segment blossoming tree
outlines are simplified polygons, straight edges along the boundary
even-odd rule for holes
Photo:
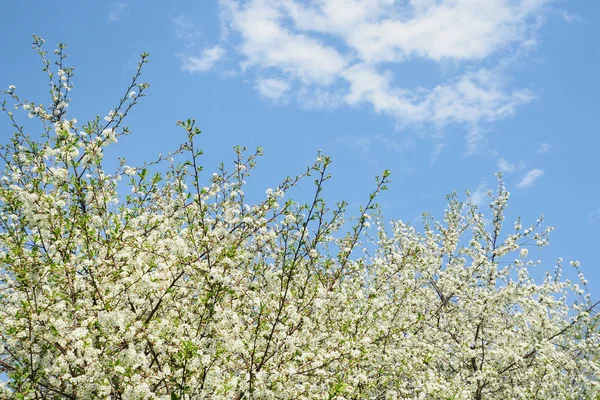
[[[55,51],[55,64],[49,60],[39,37],[33,39],[48,74],[52,96],[49,106],[21,100],[14,86],[5,91],[1,109],[13,126],[14,135],[1,149],[3,169],[0,184],[0,379],[0,396],[4,399],[223,399],[590,399],[599,397],[599,323],[582,274],[578,283],[561,278],[561,262],[541,280],[531,278],[527,245],[545,246],[550,228],[544,228],[541,219],[527,227],[519,221],[507,229],[502,227],[509,194],[500,180],[496,194],[490,193],[490,208],[485,217],[472,202],[451,195],[443,222],[427,218],[421,231],[401,221],[385,224],[374,201],[389,182],[389,172],[383,172],[357,218],[344,218],[346,203],[328,206],[322,196],[331,160],[322,154],[302,175],[287,178],[267,193],[262,201],[251,205],[244,196],[245,180],[261,152],[235,148],[236,162],[208,177],[203,174],[195,138],[200,132],[192,119],[176,123],[186,132],[188,141],[172,152],[137,168],[122,164],[110,174],[103,168],[103,150],[128,132],[122,121],[149,87],[139,81],[147,55],[143,54],[133,81],[114,110],[104,120],[99,117],[82,125],[66,116],[74,69],[65,66],[64,44]],[[285,199],[289,189],[305,181],[314,180],[313,199],[306,204]],[[13,115],[16,107],[42,122],[42,134],[31,138]]]

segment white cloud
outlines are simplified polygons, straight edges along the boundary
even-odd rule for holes
[[[544,171],[539,169],[532,169],[527,173],[517,185],[517,187],[522,188],[526,188],[530,186],[539,178],[544,175]]]
[[[109,22],[119,22],[126,12],[127,11],[128,5],[124,3],[122,3],[116,2],[118,3],[111,3],[110,6],[108,20],[109,18]]]
[[[482,179],[476,190],[470,194],[471,201],[481,209],[486,203],[489,197],[488,193],[489,191],[486,180]]]
[[[227,5],[230,13],[230,27],[241,35],[240,53],[245,57],[243,64],[244,69],[254,66],[265,68],[275,68],[291,76],[307,83],[322,84],[326,85],[334,81],[346,65],[347,61],[334,47],[326,45],[320,40],[307,34],[294,32],[283,24],[283,20],[286,16],[275,1],[251,1],[244,7],[236,1],[222,2]]]
[[[444,85],[439,85],[430,92],[426,99],[426,103],[429,107],[428,114],[433,115],[435,121],[441,123],[452,121],[460,123],[476,123],[482,120],[491,121],[514,114],[515,108],[520,105],[532,101],[534,97],[528,90],[522,90],[508,91],[503,87],[502,78],[498,73],[485,69],[481,69],[475,72],[466,74],[454,81]]]
[[[499,158],[498,162],[497,167],[499,171],[504,173],[508,173],[523,169],[526,167],[526,163],[522,160],[517,162],[512,163],[503,158]]]
[[[283,79],[287,83],[286,94],[295,93],[297,102],[306,108],[371,105],[376,112],[388,115],[395,119],[399,127],[429,123],[440,129],[451,123],[466,126],[468,153],[474,152],[484,137],[484,123],[513,115],[517,107],[532,101],[536,97],[527,89],[511,88],[503,69],[521,48],[535,46],[535,35],[548,0],[414,0],[399,2],[392,0],[220,0],[222,36],[237,52],[242,72],[256,74],[257,82]],[[411,80],[410,76],[396,76],[395,67],[413,60],[432,63],[441,67],[453,63],[453,71],[427,87],[408,87],[401,83]],[[190,28],[183,21],[179,36],[185,39]],[[257,84],[256,88],[264,97],[264,85]]]
[[[543,154],[551,150],[551,145],[547,143],[540,143],[536,151],[538,155],[539,154]]]
[[[315,2],[293,1],[267,1],[249,1],[247,8],[253,8],[259,4],[263,8],[275,9],[289,18],[299,30],[323,33],[341,38],[357,53],[357,57],[370,63],[401,61],[410,57],[420,57],[438,61],[444,59],[477,59],[482,58],[514,42],[524,40],[531,28],[531,19],[548,0],[488,0],[484,2],[471,0],[414,0],[401,3],[389,0],[326,0]],[[238,3],[233,0],[228,0],[224,3]]]
[[[515,170],[516,169],[516,165],[513,163],[511,163],[506,160],[502,158],[500,158],[498,162],[498,169],[502,172],[511,172]]]
[[[343,71],[342,76],[350,85],[349,91],[345,98],[346,102],[351,105],[369,102],[377,112],[384,113],[395,117],[399,125],[431,122],[440,129],[450,123],[465,124],[469,127],[467,134],[467,153],[471,154],[477,149],[483,137],[482,122],[492,121],[514,114],[517,106],[528,103],[535,98],[528,90],[517,90],[507,93],[502,84],[502,77],[492,71],[483,69],[463,75],[455,80],[437,86],[430,90],[422,89],[417,92],[392,87],[392,74],[387,72],[380,73],[373,67],[363,64],[357,64]]]
[[[282,98],[290,88],[289,83],[284,80],[280,79],[270,78],[261,78],[256,83],[256,88],[262,96],[275,102],[279,102]]]
[[[225,53],[225,49],[219,45],[204,49],[198,56],[186,55],[179,55],[182,59],[182,69],[187,72],[193,73],[198,72],[205,72],[210,70],[215,64],[218,61],[222,58]]]
[[[439,85],[428,91],[423,89],[416,93],[405,89],[391,87],[392,75],[388,72],[381,73],[373,67],[363,64],[357,64],[343,71],[342,75],[350,85],[350,91],[345,98],[349,105],[367,101],[371,103],[377,112],[382,112],[396,116],[402,121],[417,122],[431,121],[439,125],[444,125],[450,122],[475,124],[482,120],[494,120],[513,114],[516,106],[532,101],[533,97],[528,91],[523,90],[506,93],[499,82],[500,78],[496,73],[483,69],[472,73],[468,73],[453,81]]]

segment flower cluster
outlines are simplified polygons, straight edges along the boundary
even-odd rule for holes
[[[397,399],[476,399],[499,398],[592,399],[600,395],[600,337],[597,317],[582,274],[578,284],[561,278],[561,263],[539,283],[530,276],[529,245],[545,246],[550,229],[543,229],[541,220],[524,229],[520,220],[506,233],[502,224],[509,195],[501,182],[490,203],[491,215],[484,218],[474,205],[451,196],[442,223],[427,218],[421,231],[402,221],[385,224],[374,201],[390,180],[385,170],[356,220],[345,216],[346,203],[330,208],[321,195],[331,160],[323,155],[301,175],[285,179],[255,205],[245,201],[244,183],[261,152],[235,148],[237,159],[231,171],[222,166],[213,176],[204,177],[194,139],[200,132],[193,120],[178,122],[189,138],[180,148],[139,168],[128,166],[123,159],[118,170],[110,174],[103,169],[104,149],[128,131],[120,123],[148,85],[137,83],[145,55],[126,95],[104,121],[100,117],[82,126],[66,118],[67,94],[73,70],[60,64],[59,81],[52,86],[57,103],[47,112],[42,105],[26,107],[49,128],[38,142],[19,129],[0,153],[4,166],[0,183],[0,371],[8,377],[0,383],[1,399]],[[315,183],[313,200],[303,204],[287,199],[289,190],[310,176]],[[16,90],[13,86],[4,93],[21,105]],[[14,123],[13,115],[2,102],[2,109]]]

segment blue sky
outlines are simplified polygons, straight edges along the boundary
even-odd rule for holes
[[[127,86],[141,51],[151,54],[144,76],[152,87],[128,120],[134,134],[120,141],[108,156],[125,155],[133,165],[177,147],[186,137],[174,124],[179,119],[196,118],[204,133],[200,140],[207,172],[216,169],[219,162],[233,160],[232,145],[263,146],[265,154],[249,182],[251,190],[262,193],[286,176],[301,172],[320,149],[333,158],[333,177],[325,194],[330,201],[345,199],[353,206],[364,203],[374,184],[374,176],[387,167],[393,172],[391,189],[380,197],[385,218],[417,222],[424,210],[440,217],[448,192],[470,190],[484,204],[486,190],[495,188],[495,172],[502,171],[512,196],[507,223],[521,215],[526,223],[544,213],[547,223],[557,228],[540,257],[549,268],[558,257],[580,260],[594,295],[600,298],[600,272],[596,254],[600,237],[599,132],[600,2],[593,0],[320,0],[124,1],[3,2],[2,45],[0,86],[16,85],[21,96],[37,102],[47,101],[46,81],[36,54],[31,49],[31,34],[42,35],[51,51],[58,42],[68,43],[69,62],[77,69],[70,113],[80,121],[108,113]],[[11,132],[5,120],[0,122],[0,135],[4,141]]]

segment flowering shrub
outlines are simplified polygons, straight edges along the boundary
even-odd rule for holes
[[[66,116],[74,69],[64,66],[64,44],[56,50],[56,73],[42,48],[43,41],[35,36],[34,47],[42,57],[50,82],[52,101],[48,107],[20,99],[14,86],[9,88],[1,108],[15,128],[11,141],[0,150],[4,169],[0,182],[0,345],[1,397],[7,399],[436,399],[593,399],[600,395],[598,357],[600,340],[594,308],[581,273],[579,284],[561,278],[561,262],[538,283],[530,275],[529,245],[545,246],[550,228],[543,228],[541,219],[526,228],[519,220],[510,230],[502,227],[509,194],[500,181],[486,218],[472,203],[450,195],[443,222],[427,218],[421,231],[401,221],[384,224],[374,200],[387,187],[390,173],[383,171],[358,218],[344,218],[346,203],[328,206],[321,196],[331,160],[322,154],[303,174],[283,180],[256,205],[246,202],[244,182],[261,152],[235,148],[237,162],[205,179],[194,139],[200,132],[193,120],[177,122],[188,136],[181,148],[137,168],[122,163],[113,174],[103,169],[103,150],[129,132],[121,123],[149,86],[138,82],[148,55],[143,54],[135,77],[113,112],[82,125]],[[33,140],[15,120],[13,106],[40,120],[45,128],[40,140]],[[314,199],[304,205],[285,198],[289,190],[311,176],[314,180]]]

